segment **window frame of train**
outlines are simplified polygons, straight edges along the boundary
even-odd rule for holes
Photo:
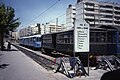
[[[77,52],[89,52],[90,50],[90,36],[89,38],[90,34],[89,36],[90,32],[90,27],[88,23],[86,21],[82,20],[77,20],[75,21],[74,32],[74,53]]]
[[[96,28],[95,30],[91,31],[90,32],[90,44],[99,43],[106,43],[106,41],[107,31],[100,29],[97,30]],[[92,29],[91,28],[91,30],[92,30]]]
[[[58,34],[57,35],[56,40],[57,44],[73,44],[73,30],[65,32],[62,32]]]

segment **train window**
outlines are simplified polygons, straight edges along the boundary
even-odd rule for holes
[[[41,41],[41,38],[39,37],[37,37],[37,41]]]
[[[73,38],[69,39],[71,40],[71,43],[73,43]]]
[[[105,41],[106,39],[106,33],[101,33],[101,42],[107,42]]]
[[[67,39],[65,37],[64,41],[65,39],[65,43],[67,43]]]
[[[61,39],[62,43],[64,43],[64,39]]]
[[[96,42],[101,42],[100,39],[101,38],[96,38]]]
[[[110,34],[108,34],[108,42],[112,42],[112,35]]]
[[[94,42],[94,38],[90,37],[90,42]]]
[[[36,39],[37,38],[33,37],[33,41],[36,41]]]
[[[70,34],[68,34],[68,39],[70,36]]]
[[[90,42],[94,42],[94,32],[91,32],[90,35]]]
[[[116,34],[117,33],[113,34],[113,41],[115,44],[117,40],[116,39]]]
[[[43,43],[51,43],[52,41],[52,36],[50,35],[46,35],[44,36],[43,37]]]
[[[109,33],[108,36],[108,42],[111,43],[116,43],[116,33]]]
[[[72,41],[73,37],[73,34],[71,33],[61,33],[63,34],[58,34],[56,39],[57,41],[57,43],[62,44],[68,43],[66,44],[70,43],[73,43],[73,39]]]
[[[101,42],[105,42],[105,38],[101,38]]]
[[[101,37],[106,37],[106,33],[101,33]]]
[[[70,38],[68,38],[68,43],[70,43]]]
[[[96,37],[100,37],[100,33],[98,32],[96,32]]]
[[[118,43],[120,43],[120,33],[119,31],[118,39]]]
[[[91,32],[90,35],[90,37],[94,37],[94,32]]]

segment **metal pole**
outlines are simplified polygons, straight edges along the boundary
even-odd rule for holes
[[[74,47],[73,54],[74,58],[75,56],[75,18],[73,22],[74,28],[73,34],[74,32],[73,37],[73,49]]]
[[[88,77],[89,75],[89,52],[88,54]]]
[[[56,18],[56,23],[55,32],[57,32],[58,22],[58,18]]]
[[[73,48],[74,48],[73,52],[74,60],[75,58],[75,21],[74,19],[73,25],[74,25],[73,38]],[[74,65],[74,75],[75,77],[76,75],[76,71],[75,70],[76,70]]]

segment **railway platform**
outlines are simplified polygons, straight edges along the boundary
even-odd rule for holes
[[[27,56],[22,52],[18,50],[18,49],[13,46],[11,46],[11,50],[7,51],[8,50],[4,51],[0,51],[0,80],[71,80],[71,79],[71,78],[66,77],[65,75],[58,72],[59,73],[55,73],[52,71],[48,71],[43,67],[37,63],[32,59]],[[72,79],[73,80],[80,80],[78,79],[85,80],[100,80],[100,79],[103,74],[104,73],[108,71],[100,70],[92,70],[90,67],[90,75],[86,77],[82,76],[83,77],[78,77],[72,78]]]
[[[49,71],[48,71],[44,68],[38,64],[30,58],[23,53],[13,46],[11,46],[11,50],[7,51],[8,50],[4,51],[0,51],[0,80],[63,80],[59,78],[61,77],[62,78],[65,80],[66,80],[67,77],[59,73],[55,74],[53,73],[55,72]],[[60,77],[58,77],[59,75]]]

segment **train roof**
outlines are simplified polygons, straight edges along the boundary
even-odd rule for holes
[[[100,27],[108,30],[109,31],[120,31],[120,27],[118,26],[100,26]]]
[[[53,34],[62,33],[72,31],[75,29],[71,29],[69,30],[68,30],[56,32],[44,34],[42,35],[48,35]],[[103,31],[107,30],[104,28],[100,28],[90,27],[90,30],[105,30]]]
[[[41,37],[41,35],[31,35],[33,36],[28,36],[22,37],[19,39],[26,38],[37,37]]]

